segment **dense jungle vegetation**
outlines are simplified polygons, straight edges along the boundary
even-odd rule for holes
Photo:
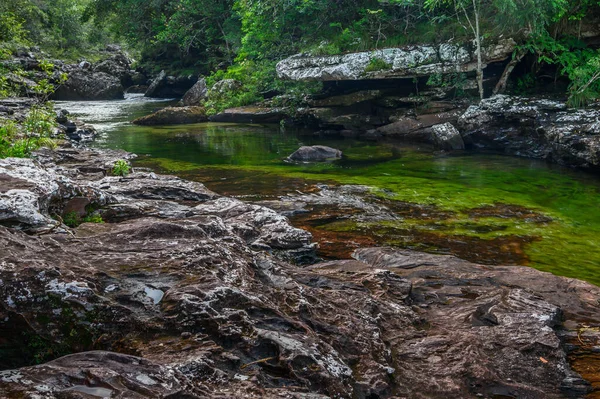
[[[170,73],[199,73],[209,77],[208,84],[227,77],[241,80],[246,89],[226,105],[238,105],[260,100],[266,93],[283,89],[291,91],[300,86],[275,80],[274,66],[278,60],[295,53],[334,54],[413,44],[480,39],[484,45],[501,37],[513,37],[520,44],[513,57],[525,57],[526,63],[517,86],[522,92],[534,88],[537,77],[551,74],[554,81],[565,79],[573,104],[580,105],[595,99],[600,91],[600,56],[593,41],[587,40],[600,10],[597,0],[269,0],[4,0],[0,5],[0,57],[6,58],[20,46],[38,46],[52,57],[68,60],[95,59],[99,49],[109,43],[122,43],[138,61],[138,66],[152,73],[166,68]]]

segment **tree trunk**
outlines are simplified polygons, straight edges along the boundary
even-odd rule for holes
[[[524,57],[525,53],[523,52],[517,52],[511,61],[507,65],[493,91],[493,94],[503,93],[505,91],[508,79],[513,70],[520,60]]]
[[[472,0],[473,4],[475,23],[475,28],[477,60],[477,82],[479,90],[480,99],[482,100],[484,98],[483,79],[483,70],[482,51],[482,47],[480,31],[479,20],[479,10],[477,6],[476,0]]]

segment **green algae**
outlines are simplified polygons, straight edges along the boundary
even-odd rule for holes
[[[278,128],[269,126],[218,124],[201,124],[175,127],[125,127],[108,134],[101,145],[112,148],[121,148],[143,155],[137,164],[202,182],[217,192],[244,197],[272,197],[306,189],[315,183],[360,184],[372,187],[371,194],[382,201],[426,205],[439,212],[446,212],[451,216],[433,220],[428,216],[365,224],[354,223],[344,220],[324,224],[317,227],[329,231],[366,233],[383,238],[380,243],[444,253],[464,254],[470,247],[453,248],[463,242],[472,243],[473,259],[486,263],[496,263],[507,259],[557,274],[584,279],[600,286],[600,179],[587,173],[548,165],[539,161],[489,154],[459,153],[450,155],[433,152],[431,148],[414,147],[392,143],[363,142],[351,139],[324,139],[296,131],[281,132]],[[300,146],[314,144],[329,145],[343,150],[344,158],[338,161],[319,164],[286,163],[283,159]],[[477,214],[482,209],[493,210],[507,206],[523,208],[524,217],[517,212],[495,215]],[[504,257],[503,252],[515,252],[514,245],[524,252],[520,257]]]

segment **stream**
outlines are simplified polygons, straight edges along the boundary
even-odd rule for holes
[[[582,279],[600,286],[600,178],[584,171],[577,171],[536,160],[471,152],[442,153],[425,146],[412,146],[396,142],[355,140],[350,138],[331,138],[315,136],[313,131],[285,128],[275,125],[245,125],[209,123],[161,127],[135,126],[129,121],[172,103],[168,100],[147,99],[139,95],[128,95],[125,100],[92,102],[57,102],[56,107],[68,109],[71,114],[96,127],[100,134],[93,147],[122,149],[139,154],[133,165],[201,182],[215,192],[249,201],[273,201],[284,197],[292,200],[306,195],[319,196],[324,190],[346,185],[366,186],[359,190],[333,191],[344,205],[307,203],[303,212],[293,213],[290,219],[294,225],[310,230],[320,247],[319,254],[324,259],[348,258],[354,249],[360,246],[386,245],[441,254],[450,254],[483,264],[511,264],[526,265],[556,274]],[[300,146],[315,144],[328,145],[342,150],[345,156],[339,161],[315,164],[297,164],[285,162],[285,158]],[[346,192],[359,196],[363,202],[387,209],[386,216],[360,215],[362,211],[343,201]]]

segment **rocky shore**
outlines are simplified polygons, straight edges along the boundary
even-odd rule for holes
[[[600,287],[523,267],[477,265],[457,258],[386,248],[357,248],[351,260],[317,262],[310,233],[293,227],[285,216],[269,208],[217,195],[201,184],[137,169],[126,177],[110,176],[115,161],[133,156],[121,151],[63,148],[38,152],[34,159],[0,159],[0,369],[0,396],[11,398],[92,398],[96,397],[209,398],[250,397],[277,398],[579,398],[597,388],[600,339]],[[104,223],[83,223],[71,228],[61,222],[68,213],[76,213],[84,222],[86,216],[100,216]]]

